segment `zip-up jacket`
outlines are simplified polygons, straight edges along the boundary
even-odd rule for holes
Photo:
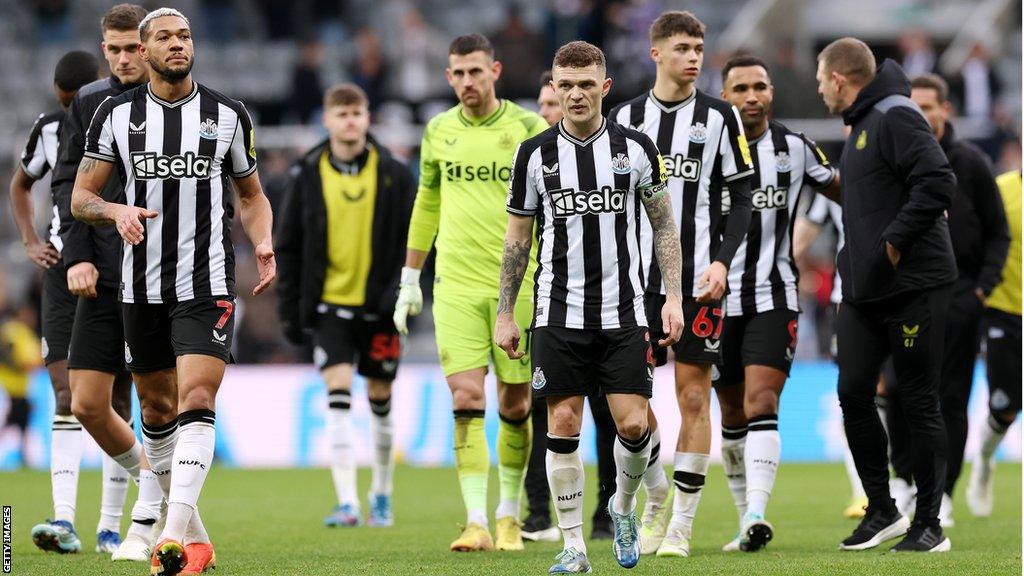
[[[844,123],[852,127],[841,157],[843,222],[845,231],[845,244],[838,257],[838,266],[842,281],[843,300],[855,303],[881,300],[904,292],[930,289],[953,282],[957,273],[945,212],[951,205],[956,189],[956,179],[948,160],[919,108],[910,99],[910,82],[901,68],[893,60],[886,60],[878,69],[875,79],[862,89],[852,105],[843,112]],[[893,267],[887,256],[886,241],[902,254],[897,266]]]
[[[279,316],[286,337],[297,344],[303,341],[304,333],[314,328],[326,278],[328,259],[328,221],[319,164],[321,156],[330,146],[326,140],[301,157],[290,170],[291,182],[285,197],[275,237],[275,252],[278,269],[277,287]],[[389,319],[393,314],[405,253],[408,225],[416,192],[416,184],[409,169],[369,136],[368,145],[374,146],[378,152],[377,185],[371,235],[372,262],[368,274],[362,310]]]

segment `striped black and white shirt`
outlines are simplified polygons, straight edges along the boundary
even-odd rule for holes
[[[583,141],[569,134],[560,123],[521,144],[515,155],[506,208],[510,213],[538,217],[538,241],[534,328],[546,326],[598,330],[646,326],[640,231],[642,196],[657,194],[665,183],[664,165],[653,142],[640,132],[603,120],[601,129]]]
[[[34,124],[24,148],[21,158],[21,169],[33,180],[39,181],[56,165],[60,131],[65,117],[65,111],[56,111],[40,115]],[[54,199],[53,204],[53,214],[50,224],[48,241],[59,253],[62,249],[63,244],[60,237],[60,221],[57,203]]]
[[[721,189],[725,183],[748,176],[753,172],[749,151],[736,109],[726,102],[696,90],[687,100],[669,105],[659,100],[650,92],[619,105],[610,114],[612,121],[645,133],[655,142],[664,160],[668,176],[668,189],[679,226],[682,249],[682,296],[698,296],[697,282],[719,252],[724,225]],[[643,256],[648,289],[665,293],[660,271],[653,257],[653,232],[645,213],[642,217]]]
[[[817,146],[800,134],[794,133],[778,122],[770,121],[766,132],[755,141],[750,142],[754,171],[752,179],[752,214],[748,230],[732,262],[728,278],[730,290],[726,304],[726,315],[735,316],[784,309],[799,312],[797,288],[798,273],[792,254],[792,231],[803,185],[819,188],[831,185],[836,173]]]
[[[819,226],[824,226],[830,223],[834,226],[836,233],[836,255],[844,247],[844,238],[842,214],[842,209],[840,205],[821,194],[816,194],[809,205],[804,215],[811,222]],[[837,271],[833,275],[833,288],[830,298],[831,303],[838,304],[842,299],[842,285],[840,276]]]
[[[123,175],[127,203],[157,212],[158,217],[144,221],[146,232],[142,243],[122,249],[121,294],[122,302],[151,304],[185,301],[196,298],[234,295],[234,259],[230,228],[233,216],[232,187],[226,178],[244,178],[256,170],[253,124],[243,105],[195,82],[190,95],[170,103],[153,94],[148,84],[106,100],[97,110],[87,134],[85,156],[118,164]]]

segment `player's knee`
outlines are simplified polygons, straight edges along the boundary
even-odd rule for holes
[[[112,400],[112,407],[116,414],[125,421],[129,421],[131,418],[131,412],[132,408],[130,395],[128,398],[115,396]]]
[[[744,426],[747,421],[747,416],[743,408],[739,406],[729,405],[720,402],[722,422],[723,426],[732,428]]]
[[[183,412],[191,410],[215,410],[215,406],[216,390],[205,387],[199,386],[190,389],[181,400],[181,404],[178,411]]]
[[[54,392],[55,396],[55,414],[65,416],[73,414],[73,408],[72,406],[73,400],[70,388],[66,387],[59,389],[55,388]]]
[[[622,437],[628,440],[637,440],[641,438],[647,430],[648,426],[646,419],[646,414],[627,417],[616,423],[617,432]]]
[[[172,398],[164,397],[145,397],[140,399],[142,420],[149,425],[158,426],[171,421],[177,415],[176,404]]]
[[[748,417],[760,416],[778,413],[778,398],[774,391],[770,390],[763,390],[752,395],[747,401],[746,413]]]
[[[581,425],[581,415],[575,412],[571,406],[567,405],[560,405],[548,414],[548,431],[558,436],[571,436],[578,433]]]
[[[71,399],[70,408],[71,412],[79,422],[83,424],[87,429],[101,422],[105,416],[105,407],[94,402],[90,402],[84,395],[77,395]]]
[[[1013,424],[1020,410],[1019,406],[1016,410],[1001,411],[991,410],[989,415],[1000,424],[1007,428]]]
[[[708,396],[700,386],[690,386],[683,389],[679,397],[680,406],[684,414],[691,415],[698,415],[706,410],[708,406]]]
[[[505,418],[512,421],[520,421],[526,419],[530,412],[531,405],[528,397],[521,399],[515,399],[511,402],[506,401],[500,408],[500,414]]]
[[[461,386],[452,388],[453,406],[454,410],[477,410],[484,409],[485,403],[485,398],[482,390],[477,390],[470,387]]]

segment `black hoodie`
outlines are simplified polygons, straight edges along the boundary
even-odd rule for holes
[[[967,289],[981,288],[986,296],[999,284],[1010,241],[1008,226],[1001,197],[989,161],[979,149],[968,142],[956,139],[952,125],[947,123],[940,143],[948,158],[957,179],[957,191],[949,212],[949,226],[961,283]]]
[[[843,222],[845,230],[845,244],[838,258],[844,301],[859,303],[882,300],[904,292],[930,289],[953,282],[958,276],[945,211],[950,207],[956,188],[956,180],[946,156],[919,108],[910,99],[910,82],[901,68],[893,60],[887,60],[878,68],[875,79],[862,89],[853,104],[843,112],[844,123],[852,127],[841,157]],[[886,255],[886,241],[902,253],[898,265],[894,268]]]

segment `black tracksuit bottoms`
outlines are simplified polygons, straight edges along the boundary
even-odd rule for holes
[[[901,293],[880,301],[856,304],[844,302],[840,305],[837,326],[839,378],[838,391],[847,439],[871,508],[890,510],[895,507],[889,491],[888,442],[875,403],[876,386],[883,363],[890,355],[899,382],[905,417],[908,426],[913,457],[913,473],[917,488],[916,520],[931,520],[937,518],[945,475],[947,452],[947,438],[939,403],[939,392],[944,344],[946,316],[953,288],[950,284],[927,290]]]

